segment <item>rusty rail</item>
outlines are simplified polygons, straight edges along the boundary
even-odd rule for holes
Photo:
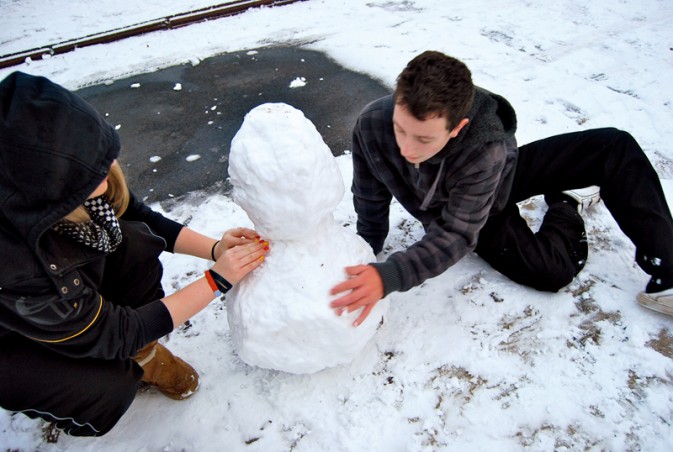
[[[54,44],[38,47],[28,50],[0,56],[0,68],[5,68],[23,63],[29,58],[33,60],[40,60],[46,55],[53,55],[66,53],[76,49],[93,45],[107,43],[130,37],[161,30],[174,29],[198,22],[221,17],[239,14],[251,8],[262,6],[279,6],[305,0],[238,0],[229,2],[139,23]]]

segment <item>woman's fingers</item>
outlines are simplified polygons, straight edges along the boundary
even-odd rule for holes
[[[233,284],[235,284],[253,269],[257,267],[263,262],[265,254],[269,251],[268,242],[258,242],[256,241],[233,247],[225,251],[215,264],[213,268],[227,279]]]
[[[241,227],[228,230],[223,235],[221,241],[227,249],[240,245],[242,245],[253,242],[265,242],[260,237],[255,230]]]
[[[269,246],[264,242],[259,242],[257,243],[251,243],[241,246],[240,246],[235,249],[238,254],[239,261],[243,267],[244,266],[257,263],[263,261],[266,250]]]

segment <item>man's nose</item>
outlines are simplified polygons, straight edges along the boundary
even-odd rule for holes
[[[398,146],[400,149],[400,154],[403,156],[407,156],[411,154],[413,150],[409,139],[405,138],[399,138],[398,141]]]

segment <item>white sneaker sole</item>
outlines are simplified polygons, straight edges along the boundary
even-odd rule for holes
[[[563,191],[562,193],[574,199],[578,204],[578,212],[581,213],[593,207],[601,202],[600,193],[600,188],[597,186],[591,186],[586,188],[569,190]]]
[[[649,309],[665,314],[673,316],[673,299],[670,295],[665,297],[665,300],[658,300],[648,294],[643,292],[638,294],[636,298],[638,303],[642,306]]]

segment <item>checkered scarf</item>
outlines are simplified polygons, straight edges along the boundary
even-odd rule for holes
[[[86,200],[84,206],[92,220],[81,223],[77,223],[67,220],[61,220],[51,227],[60,234],[68,236],[85,245],[100,251],[109,252],[114,251],[121,242],[122,238],[121,229],[113,209],[110,205],[106,196],[102,195],[97,197]]]

